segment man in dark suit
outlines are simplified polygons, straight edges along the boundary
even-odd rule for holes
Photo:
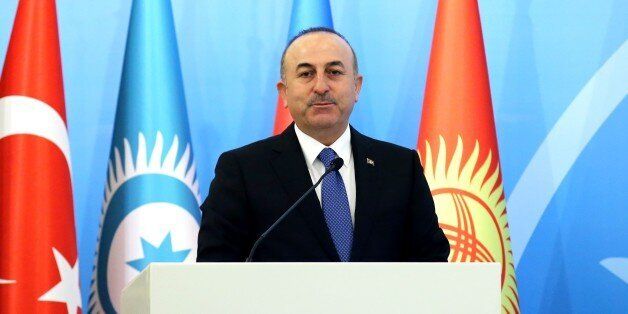
[[[363,77],[359,74],[355,54],[346,39],[331,29],[317,28],[301,32],[285,48],[281,64],[281,80],[276,87],[295,122],[279,135],[221,154],[208,197],[201,207],[203,215],[199,233],[197,258],[198,262],[221,261],[244,261],[257,238],[321,177],[334,158],[341,157],[344,162],[342,167],[326,176],[320,186],[312,193],[261,242],[254,256],[253,261],[414,261],[445,262],[449,253],[449,244],[438,224],[433,201],[416,151],[366,137],[349,126],[348,120],[361,88]]]

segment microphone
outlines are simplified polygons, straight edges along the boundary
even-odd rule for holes
[[[257,239],[252,248],[245,262],[251,262],[254,254],[256,250],[259,245],[275,227],[287,217],[305,198],[307,196],[317,187],[328,174],[332,172],[337,171],[341,168],[344,162],[342,158],[338,157],[332,160],[329,167],[325,172],[314,185],[307,190],[295,203],[289,208]]]

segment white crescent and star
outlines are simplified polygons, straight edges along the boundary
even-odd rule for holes
[[[61,116],[49,105],[32,97],[11,95],[0,98],[0,140],[6,137],[14,135],[33,135],[46,139],[58,147],[65,157],[68,167],[71,171],[69,140],[66,125]],[[73,267],[67,261],[56,249],[52,248],[54,257],[61,277],[61,281],[40,297],[39,301],[63,302],[67,304],[68,313],[76,313],[76,309],[81,307],[81,299],[78,281],[78,259]],[[0,285],[17,284],[16,280],[0,278]]]

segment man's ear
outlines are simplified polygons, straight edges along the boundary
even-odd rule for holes
[[[355,101],[356,103],[359,99],[359,96],[361,89],[363,81],[363,77],[361,74],[357,74],[355,78]]]
[[[287,108],[287,99],[286,95],[287,91],[287,87],[284,81],[282,80],[280,80],[276,85],[279,97],[280,97],[283,103],[284,108]]]

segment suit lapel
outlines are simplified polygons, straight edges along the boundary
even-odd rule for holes
[[[351,257],[351,261],[359,260],[364,249],[368,243],[371,229],[379,203],[378,192],[380,184],[377,163],[377,156],[373,154],[370,148],[371,140],[367,138],[351,127],[351,141],[354,158],[356,189],[356,199],[355,222],[353,244]]]
[[[282,186],[289,196],[290,205],[294,202],[306,191],[312,186],[311,178],[308,171],[305,159],[294,130],[294,125],[290,125],[281,135],[273,150],[277,153],[271,161],[273,168]],[[320,205],[320,203],[314,191],[294,210],[303,217],[327,254],[334,261],[340,261],[327,226]]]

